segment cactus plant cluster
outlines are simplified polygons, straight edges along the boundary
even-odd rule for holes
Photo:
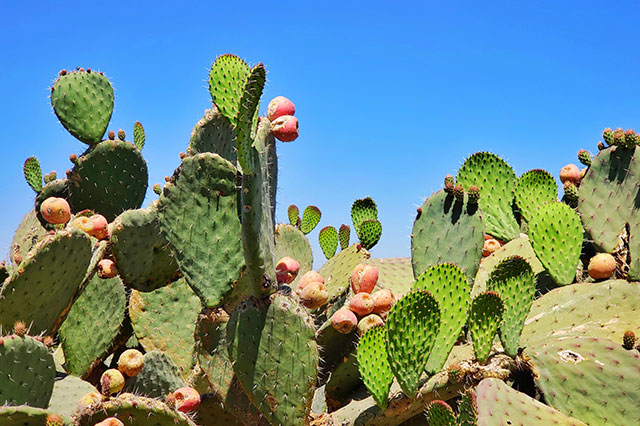
[[[288,224],[275,224],[277,173],[276,138],[288,143],[299,137],[294,103],[281,96],[269,103],[265,117],[258,115],[266,72],[262,64],[251,67],[235,55],[221,55],[212,65],[208,80],[212,103],[194,127],[179,166],[163,185],[153,186],[159,197],[142,209],[149,178],[142,152],[147,137],[141,123],[134,122],[132,143],[123,131],[107,131],[114,104],[113,88],[104,74],[88,69],[61,72],[52,87],[51,103],[62,126],[87,147],[81,155],[71,154],[72,167],[61,180],[54,171],[43,175],[36,157],[25,160],[24,177],[37,197],[15,234],[8,259],[0,265],[0,425],[15,425],[375,425],[420,424],[443,425],[640,424],[640,362],[638,301],[640,297],[640,248],[638,136],[632,131],[606,129],[596,157],[581,149],[577,155],[585,170],[569,165],[559,173],[566,190],[561,201],[553,174],[537,168],[518,176],[505,160],[487,151],[471,155],[417,211],[411,238],[411,258],[372,259],[371,252],[383,234],[376,203],[370,198],[356,199],[350,210],[357,243],[350,244],[351,226],[325,227],[317,234],[327,262],[316,272],[307,235],[320,223],[319,208],[288,206]]]

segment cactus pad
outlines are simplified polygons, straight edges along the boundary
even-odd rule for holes
[[[378,216],[377,206],[373,199],[369,197],[364,198],[355,200],[351,208],[351,215],[353,224],[357,234],[359,234],[360,225],[363,221],[368,220],[377,220]]]
[[[205,152],[216,153],[233,164],[237,162],[236,141],[236,137],[235,130],[228,120],[214,107],[205,111],[204,115],[193,128],[188,149],[187,154],[192,155]]]
[[[234,55],[226,54],[218,57],[211,67],[209,78],[209,88],[213,102],[224,116],[229,120],[234,127],[237,126],[237,119],[239,112],[240,105],[246,83],[251,71],[248,65],[241,59]]]
[[[338,233],[333,226],[327,226],[320,230],[318,237],[320,246],[326,258],[329,259],[335,255],[337,249],[338,243]]]
[[[536,209],[546,202],[553,202],[557,200],[558,194],[557,185],[553,176],[545,170],[535,169],[525,173],[517,179],[515,190],[515,201],[522,215],[526,221],[530,221]]]
[[[498,293],[487,291],[478,295],[472,302],[468,320],[469,330],[473,343],[476,358],[479,363],[484,363],[487,359],[492,348],[495,336],[502,321],[502,317],[504,310],[504,304]]]
[[[146,139],[146,137],[144,129],[142,125],[138,120],[134,124],[134,144],[139,151],[143,149]]]
[[[83,396],[92,392],[99,393],[95,387],[89,383],[73,375],[69,375],[60,380],[56,380],[54,384],[53,393],[49,402],[48,410],[69,418],[74,414]]]
[[[365,220],[362,222],[360,224],[358,235],[362,247],[368,250],[374,247],[378,242],[381,236],[382,232],[382,228],[381,224],[378,220],[373,219],[369,220]]]
[[[388,404],[388,395],[393,379],[393,374],[387,357],[386,344],[386,329],[382,326],[377,326],[370,329],[361,337],[357,352],[357,358],[360,375],[370,393],[374,398],[378,406],[384,410]]]
[[[300,277],[313,268],[313,258],[311,246],[304,234],[295,227],[288,224],[277,224],[275,231],[275,257],[276,261],[284,257],[288,256],[298,261],[300,268],[297,277],[291,284],[293,288]]]
[[[33,210],[25,215],[14,234],[10,249],[11,260],[13,265],[17,267],[16,254],[20,258],[24,259],[29,251],[33,248],[40,238],[48,232],[41,224],[37,217],[36,212]]]
[[[40,164],[36,157],[30,157],[25,160],[23,167],[23,173],[26,180],[29,186],[38,194],[42,189],[42,174]]]
[[[450,406],[446,402],[439,400],[435,400],[428,406],[426,412],[429,426],[457,426],[457,419],[455,414]]]
[[[342,251],[343,250],[345,249],[349,246],[350,236],[350,228],[348,225],[342,224],[344,225],[341,225],[338,232],[339,236],[340,247]]]
[[[162,352],[155,350],[147,352],[144,356],[144,366],[140,372],[134,377],[127,378],[125,385],[125,391],[131,392],[136,394],[154,398],[162,397],[186,385],[179,372],[178,368],[166,352]]]
[[[360,249],[354,244],[347,249],[342,251],[330,259],[322,266],[318,272],[324,278],[327,289],[329,293],[329,302],[344,294],[349,289],[351,276],[354,268],[369,256],[367,251]]]
[[[238,116],[236,124],[236,143],[238,162],[244,174],[249,174],[254,173],[254,162],[252,150],[253,141],[252,137],[255,131],[254,120],[258,112],[259,102],[266,80],[266,71],[262,63],[254,66],[247,80],[242,97],[240,101]],[[264,124],[269,124],[267,119]]]
[[[24,405],[14,407],[10,406],[0,406],[0,423],[4,426],[49,426],[48,420],[51,420],[51,416],[57,416],[56,423],[52,423],[51,426],[70,426],[73,424],[71,420],[66,418],[60,419],[58,414],[41,408],[36,408],[25,405]]]
[[[413,285],[414,280],[410,258],[371,258],[363,261],[362,263],[374,266],[378,268],[378,281],[375,287],[388,289],[392,291],[396,297],[401,296],[410,291]]]
[[[303,212],[301,224],[300,229],[305,235],[309,233],[316,227],[319,222],[321,218],[321,212],[319,208],[315,206],[307,206]]]
[[[289,206],[287,210],[287,214],[289,222],[290,225],[295,226],[299,226],[300,224],[298,223],[299,215],[299,208],[295,205],[293,204],[289,205]]]

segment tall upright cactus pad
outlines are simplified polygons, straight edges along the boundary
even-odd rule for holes
[[[292,287],[295,286],[300,277],[313,268],[313,256],[311,246],[305,235],[295,227],[288,224],[277,224],[275,231],[275,257],[276,261],[284,257],[288,256],[298,261],[300,268],[297,277],[291,284]]]
[[[387,408],[388,404],[388,395],[393,379],[393,374],[388,360],[386,346],[386,329],[382,326],[377,326],[368,330],[361,338],[357,350],[357,359],[360,375],[369,392],[374,398],[378,406],[383,410]]]
[[[247,80],[240,103],[236,127],[236,144],[238,160],[243,173],[250,174],[255,172],[255,167],[253,155],[251,151],[253,143],[253,136],[256,130],[254,119],[257,115],[260,100],[266,79],[266,71],[262,63],[254,66]]]
[[[346,249],[349,245],[350,237],[350,228],[348,225],[342,224],[340,227],[338,232],[339,236],[340,247],[341,249],[342,250]]]
[[[468,320],[469,330],[473,343],[474,351],[478,362],[483,363],[487,360],[493,345],[494,338],[502,321],[502,317],[504,310],[504,304],[498,293],[487,291],[477,296],[472,302]]]
[[[94,275],[80,296],[74,303],[59,331],[60,339],[65,356],[65,367],[68,372],[76,376],[83,377],[88,376],[97,361],[101,361],[106,357],[111,346],[121,327],[127,302],[124,287],[118,276],[106,280]]]
[[[108,79],[101,73],[93,71],[80,69],[72,72],[61,72],[51,89],[51,101],[56,115],[64,127],[75,137],[86,144],[94,145],[100,142],[106,130],[113,111],[114,101],[113,89]]]
[[[292,298],[278,293],[269,298],[257,300],[252,298],[241,305],[233,312],[227,328],[230,356],[234,363],[234,369],[239,380],[252,401],[270,422],[284,426],[305,424],[310,411],[316,381],[319,355],[314,336],[313,318]]]
[[[473,185],[479,186],[480,191],[479,206],[483,213],[483,219],[486,233],[501,240],[508,241],[519,236],[519,227],[514,217],[512,207],[514,199],[516,176],[510,165],[496,155],[486,152],[479,152],[466,159],[458,173],[456,181],[466,190]]]
[[[127,378],[124,391],[140,395],[155,398],[163,397],[181,387],[187,386],[178,368],[175,364],[170,356],[165,352],[154,350],[144,353],[144,365],[141,371],[135,377]]]
[[[191,155],[206,152],[216,153],[233,164],[236,164],[237,158],[235,129],[228,120],[219,111],[214,105],[211,109],[206,110],[202,118],[197,122],[192,131],[189,145],[186,154]]]
[[[186,283],[183,278],[173,283],[150,292],[132,291],[129,304],[129,313],[133,329],[139,342],[146,351],[157,350],[165,351],[173,360],[178,367],[181,374],[186,377],[191,369],[194,349],[194,334],[197,317],[201,309],[201,304],[199,299]]]
[[[614,424],[618,425],[637,424],[640,420],[640,354],[636,351],[626,351],[619,343],[608,340],[588,337],[550,339],[543,345],[529,348],[527,352],[534,366],[536,384],[543,393],[546,403],[566,414],[592,425]]]
[[[478,417],[477,426],[501,426],[516,425],[539,426],[555,425],[562,426],[587,426],[582,422],[568,416],[510,387],[501,380],[493,378],[488,378],[481,381],[477,388]]]
[[[42,189],[42,174],[40,164],[36,157],[30,157],[25,160],[23,167],[23,173],[26,180],[28,184],[34,191],[34,192],[39,193]]]
[[[296,227],[300,225],[298,222],[299,222],[299,208],[294,204],[290,204],[287,210],[287,214],[289,222],[289,224]]]
[[[140,152],[143,148],[146,141],[146,137],[145,133],[144,128],[140,122],[136,121],[134,124],[134,144]]]
[[[519,339],[535,295],[535,278],[531,267],[526,260],[518,256],[513,256],[505,259],[495,267],[491,274],[488,285],[488,289],[499,294],[504,304],[503,320],[500,326],[499,333],[502,344],[507,355],[513,357],[517,355],[519,347]]]
[[[14,234],[9,252],[12,264],[16,267],[19,262],[15,260],[23,259],[38,241],[38,239],[47,233],[47,231],[40,223],[34,210],[32,210],[24,216]]]
[[[306,207],[303,213],[301,222],[300,229],[305,235],[311,232],[318,224],[321,218],[321,212],[319,208],[311,205]]]
[[[412,256],[413,273],[416,278],[430,267],[441,263],[450,262],[459,266],[465,273],[471,283],[482,257],[482,250],[484,243],[484,231],[482,217],[476,204],[470,204],[467,200],[463,202],[458,201],[451,195],[442,190],[429,197],[419,210],[413,226],[411,250]]]
[[[437,300],[428,292],[424,290],[414,290],[403,297],[393,306],[389,313],[386,321],[387,333],[387,340],[386,344],[389,363],[396,379],[405,394],[410,397],[415,396],[421,375],[424,370],[439,331],[440,323],[440,311]]]
[[[618,244],[618,236],[623,232],[625,225],[629,226],[629,241],[630,261],[629,278],[633,280],[640,280],[640,212],[640,198],[638,194],[638,183],[640,179],[640,166],[636,148],[630,149],[616,146],[599,152],[593,159],[592,163],[582,181],[579,190],[578,209],[584,228],[591,237],[599,251],[606,252],[612,252]]]
[[[231,54],[225,54],[216,59],[211,68],[209,76],[209,88],[213,102],[224,116],[236,127],[241,101],[247,81],[251,72],[250,68],[243,60],[236,56]]]
[[[329,259],[335,255],[338,245],[338,233],[333,226],[327,226],[320,230],[318,237],[320,246],[326,258]]]
[[[148,173],[146,163],[139,150],[129,142],[118,140],[106,140],[92,148],[86,153],[79,157],[68,179],[69,195],[69,201],[73,211],[79,211],[89,209],[101,214],[110,221],[127,209],[138,209],[143,203],[148,183]]]
[[[131,288],[141,291],[152,291],[163,286],[176,279],[179,274],[178,266],[166,240],[161,231],[158,217],[157,202],[155,202],[145,209],[128,210],[119,215],[113,222],[112,234],[110,239],[113,256],[124,284]]]
[[[3,285],[0,291],[0,327],[4,330],[10,329],[16,321],[24,321],[29,327],[32,334],[45,333],[51,335],[57,330],[73,301],[85,276],[91,257],[91,243],[87,234],[77,229],[60,231],[41,240],[28,254],[18,268],[14,269]]]
[[[539,169],[535,169],[527,172],[520,176],[516,182],[515,191],[515,200],[520,212],[526,221],[530,221],[536,209],[547,202],[553,202],[557,200],[558,194],[557,185],[553,176],[545,170]]]
[[[236,182],[236,167],[216,154],[202,153],[184,159],[181,165],[175,172],[171,182],[166,184],[159,205],[160,227],[164,236],[170,243],[177,262],[187,281],[206,306],[212,307],[218,306],[230,291],[244,268],[244,257],[241,239],[241,226],[238,217]]]
[[[23,336],[9,335],[0,338],[3,342],[0,346],[0,397],[1,405],[28,405],[32,407],[47,408],[53,390],[55,374],[55,369],[53,357],[49,352],[46,346],[32,337],[27,335]]]
[[[566,204],[558,202],[544,204],[536,210],[529,223],[529,234],[533,249],[543,265],[557,284],[565,285],[573,282],[582,247],[583,230],[580,218],[574,210]]]
[[[453,264],[440,264],[429,268],[417,278],[413,286],[413,290],[426,290],[434,297],[438,304],[440,311],[440,324],[436,340],[426,365],[425,370],[429,375],[433,375],[442,369],[455,343],[458,339],[466,323],[468,311],[471,303],[470,288],[464,273],[460,268]]]
[[[478,412],[477,399],[475,391],[471,389],[467,389],[461,396],[461,399],[458,406],[459,412],[457,420],[458,420],[458,426],[478,426]]]
[[[350,286],[350,279],[354,268],[365,259],[369,257],[368,251],[360,249],[355,243],[347,249],[342,251],[330,259],[320,268],[318,272],[324,279],[329,295],[329,301],[333,300],[347,292]]]
[[[361,223],[366,220],[375,220],[378,218],[378,214],[377,205],[371,197],[366,197],[364,198],[355,200],[351,208],[351,215],[353,223],[357,233],[359,232],[359,228]]]

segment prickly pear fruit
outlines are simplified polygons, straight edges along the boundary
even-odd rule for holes
[[[48,414],[47,416],[45,425],[48,426],[63,426],[64,422],[61,416],[57,414]]]
[[[105,239],[109,237],[108,227],[108,223],[105,217],[99,214],[95,214],[90,217],[92,228],[91,232],[88,232],[90,235],[100,240]]]
[[[176,410],[186,413],[193,411],[197,409],[201,401],[201,397],[198,391],[190,387],[181,387],[172,393],[172,399],[174,402]]]
[[[108,259],[102,259],[97,266],[97,273],[100,278],[104,279],[113,278],[118,274],[118,270],[115,264],[112,260]]]
[[[477,204],[480,197],[480,190],[478,186],[474,185],[473,185],[469,187],[468,192],[468,197],[469,203],[473,204]]]
[[[384,325],[384,321],[379,315],[375,314],[371,314],[366,316],[360,320],[357,327],[359,336],[362,336],[365,332],[371,328],[376,326],[380,326]]]
[[[372,292],[378,280],[378,268],[370,265],[358,264],[354,269],[351,276],[351,287],[354,294],[363,292],[368,293]]]
[[[125,381],[124,377],[120,371],[116,369],[107,369],[102,375],[100,381],[101,387],[101,391],[103,395],[110,395],[119,392],[123,389]]]
[[[293,141],[298,138],[299,132],[299,127],[297,118],[293,116],[289,115],[284,115],[274,120],[271,124],[271,130],[274,137],[283,142],[289,142]]]
[[[592,162],[592,158],[590,154],[587,150],[583,149],[579,149],[578,154],[577,153],[578,159],[582,164],[586,166],[590,166]]]
[[[449,174],[445,177],[444,182],[444,191],[450,194],[453,193],[454,183],[454,179],[452,175]]]
[[[628,350],[634,349],[632,348],[634,347],[636,340],[635,332],[628,330],[624,333],[623,338],[623,347]]]
[[[352,332],[357,326],[358,322],[357,318],[353,311],[349,309],[343,307],[338,310],[332,315],[331,320],[333,328],[339,332],[343,334],[348,334]]]
[[[353,296],[349,303],[349,309],[355,313],[359,316],[365,316],[369,314],[373,311],[374,305],[374,301],[370,293],[362,292]]]
[[[614,131],[610,128],[606,128],[603,132],[603,138],[606,143],[610,146],[614,144]]]
[[[298,282],[298,286],[297,287],[296,292],[299,296],[306,285],[312,282],[319,282],[324,284],[324,279],[317,271],[311,270],[306,273],[302,276]]]
[[[371,294],[374,304],[373,313],[380,315],[385,314],[389,311],[395,302],[395,298],[391,290],[387,289],[381,289]]]
[[[607,279],[611,277],[614,273],[616,268],[616,263],[615,259],[611,254],[607,253],[599,253],[592,257],[588,266],[588,272],[591,277],[595,279]]]
[[[329,295],[326,287],[324,283],[319,282],[315,281],[308,284],[303,288],[300,294],[300,300],[301,304],[309,309],[316,309],[324,305],[328,300]]]
[[[276,265],[276,277],[278,283],[283,283],[288,284],[294,281],[297,276],[300,267],[299,262],[292,258],[287,256],[282,258]]]
[[[144,359],[143,355],[139,350],[135,349],[128,349],[121,354],[118,360],[118,370],[127,376],[132,377],[136,376],[140,372],[144,366]]]
[[[68,203],[65,199],[56,197],[49,197],[40,205],[40,213],[44,219],[46,221],[51,224],[64,224],[68,222],[70,218],[70,207]]]
[[[456,185],[453,189],[453,191],[452,192],[457,201],[462,202],[464,201],[464,190],[462,186],[463,185]]]
[[[560,179],[563,184],[568,181],[576,184],[580,184],[581,174],[579,168],[574,164],[569,164],[565,166],[560,170]]]
[[[81,217],[76,217],[72,222],[71,220],[70,226],[81,230],[90,235],[93,233],[93,224],[90,217],[84,216],[79,216]]]
[[[485,239],[483,248],[482,257],[486,257],[490,255],[494,252],[501,247],[501,243],[497,240],[493,238],[489,238],[491,239]]]
[[[295,107],[292,101],[287,98],[283,96],[277,96],[269,102],[267,109],[267,117],[271,122],[280,117],[287,115],[291,116],[295,115]]]
[[[118,419],[114,417],[110,417],[100,422],[95,424],[94,426],[124,426],[124,423]]]
[[[83,395],[78,404],[80,408],[81,407],[86,407],[96,402],[100,402],[102,399],[102,395],[96,392],[90,392],[84,395]]]

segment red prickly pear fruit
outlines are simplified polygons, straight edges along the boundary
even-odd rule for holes
[[[501,247],[501,243],[497,240],[493,238],[488,238],[490,239],[485,239],[482,254],[483,257],[486,257],[490,255],[494,252]]]
[[[102,395],[108,395],[113,394],[119,392],[123,389],[125,382],[124,377],[120,371],[116,369],[107,369],[102,375],[100,380]]]
[[[561,169],[560,174],[560,179],[563,184],[568,181],[575,184],[579,184],[581,178],[581,174],[579,168],[574,164],[568,164]]]
[[[374,304],[373,313],[381,315],[387,313],[391,308],[395,302],[395,298],[391,290],[387,289],[381,289],[371,294]]]
[[[108,259],[102,259],[97,266],[97,272],[99,277],[103,279],[113,278],[118,274],[118,270],[115,264],[112,260]]]
[[[136,376],[140,372],[144,366],[144,359],[143,355],[139,350],[135,349],[128,349],[121,354],[118,360],[118,370],[127,376],[132,377]]]
[[[338,310],[332,315],[331,320],[332,325],[334,329],[343,334],[348,334],[352,332],[357,326],[358,320],[354,312],[349,309],[343,307]]]
[[[289,115],[286,115],[279,117],[272,122],[271,123],[271,131],[274,137],[283,142],[289,142],[293,141],[298,138],[299,132],[299,127],[297,118],[293,116]]]
[[[95,424],[94,426],[124,426],[124,423],[118,419],[114,417],[110,417],[100,422]]]
[[[371,314],[366,316],[360,320],[357,327],[359,336],[363,335],[366,331],[375,326],[380,326],[384,325],[384,321],[379,315],[375,314]]]
[[[371,294],[364,292],[360,292],[353,296],[349,303],[349,309],[355,313],[359,316],[365,316],[369,314],[373,311],[374,305],[374,301]]]
[[[362,292],[371,293],[378,281],[378,268],[370,265],[358,264],[354,269],[351,276],[351,286],[353,293],[357,294]]]
[[[105,239],[109,237],[108,225],[109,225],[105,217],[99,214],[96,214],[90,217],[92,228],[91,232],[88,232],[90,235],[100,240]]]
[[[312,270],[305,273],[300,279],[297,286],[296,292],[299,296],[306,285],[312,282],[319,282],[324,284],[324,279],[317,271]]]
[[[67,201],[63,198],[49,197],[40,205],[40,213],[44,220],[51,224],[66,224],[70,219],[70,207]]]
[[[201,401],[201,397],[198,391],[190,387],[181,387],[172,393],[172,399],[175,405],[176,410],[181,412],[186,413],[193,411],[197,409]]]
[[[611,277],[614,273],[616,269],[616,263],[615,259],[611,254],[607,253],[600,253],[592,257],[589,263],[588,268],[588,272],[591,277],[595,279],[607,279]]]
[[[276,265],[276,277],[278,283],[283,283],[288,284],[294,281],[298,274],[300,266],[298,262],[294,259],[290,257],[286,256],[281,259]]]
[[[278,118],[286,115],[291,116],[295,115],[295,107],[292,101],[287,98],[283,96],[277,96],[269,102],[267,109],[267,117],[271,122]]]
[[[305,286],[302,290],[300,294],[300,300],[301,304],[309,309],[316,309],[324,305],[328,301],[329,295],[326,287],[324,283],[318,282],[311,282]]]

